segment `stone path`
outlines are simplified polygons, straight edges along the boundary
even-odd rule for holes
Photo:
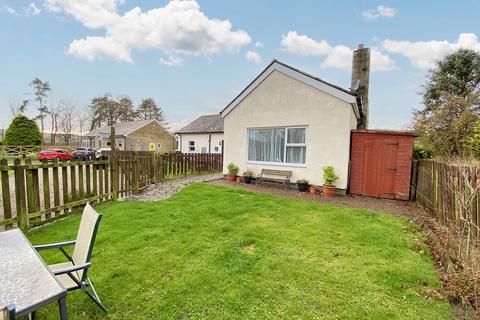
[[[223,173],[214,173],[216,174],[211,174],[196,176],[191,176],[184,178],[174,179],[170,180],[166,180],[150,186],[144,189],[141,193],[132,195],[124,199],[126,201],[156,201],[166,199],[168,198],[186,186],[194,182],[205,182],[223,179]]]

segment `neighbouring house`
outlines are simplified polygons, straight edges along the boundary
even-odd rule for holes
[[[304,178],[314,185],[323,185],[323,166],[332,165],[340,177],[336,184],[337,188],[346,190],[348,185],[350,152],[351,130],[359,128],[366,128],[368,121],[368,89],[370,54],[369,49],[361,47],[353,52],[352,89],[344,89],[279,61],[274,60],[236,97],[219,113],[224,119],[224,174],[229,163],[234,163],[240,167],[240,174],[247,169],[257,175],[262,168],[292,171],[292,182]]]
[[[176,132],[178,139],[178,150],[183,153],[223,153],[224,125],[222,115],[216,114],[214,115],[207,115],[201,116],[190,123],[186,126]]]
[[[148,151],[169,152],[175,149],[175,136],[170,132],[158,121],[154,119],[135,121],[118,123],[114,125],[115,129],[115,135],[116,149],[121,150]],[[82,145],[86,147],[93,147],[97,149],[111,147],[110,138],[111,128],[107,126],[93,129],[82,137]]]

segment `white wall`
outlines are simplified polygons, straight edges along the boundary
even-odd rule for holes
[[[201,153],[203,148],[205,148],[207,154],[209,151],[209,140],[210,138],[210,153],[221,153],[222,151],[221,141],[223,140],[224,135],[220,133],[213,133],[209,134],[178,134],[181,140],[179,143],[179,150],[183,153]],[[189,141],[195,141],[195,151],[189,151]],[[217,147],[217,150],[214,148]]]
[[[347,185],[351,129],[356,128],[356,117],[350,104],[277,71],[274,71],[234,109],[224,118],[224,173],[227,173],[227,166],[231,161],[240,167],[240,174],[247,170],[252,170],[255,176],[264,168],[293,171],[292,182],[304,177],[312,184],[323,185],[323,165],[333,165],[340,178],[336,184],[339,189],[346,189]],[[306,164],[302,167],[281,164],[269,165],[249,163],[247,159],[247,129],[259,127],[274,127],[277,126],[307,126]]]

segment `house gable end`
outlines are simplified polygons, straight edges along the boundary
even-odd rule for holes
[[[258,75],[245,89],[220,112],[223,118],[226,116],[236,107],[253,91],[266,79],[274,72],[277,71],[283,74],[319,90],[334,97],[351,104],[356,117],[360,116],[357,104],[357,99],[355,95],[345,90],[291,67],[287,65],[274,60],[271,64]]]

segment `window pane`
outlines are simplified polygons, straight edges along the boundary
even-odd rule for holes
[[[305,143],[305,137],[306,129],[304,128],[290,128],[286,131],[288,131],[288,136],[287,143]]]
[[[274,129],[253,129],[249,130],[249,140],[248,159],[254,161],[280,162],[284,161],[285,129],[272,128]]]
[[[286,152],[287,163],[292,163],[305,164],[306,158],[306,147],[287,147]]]

